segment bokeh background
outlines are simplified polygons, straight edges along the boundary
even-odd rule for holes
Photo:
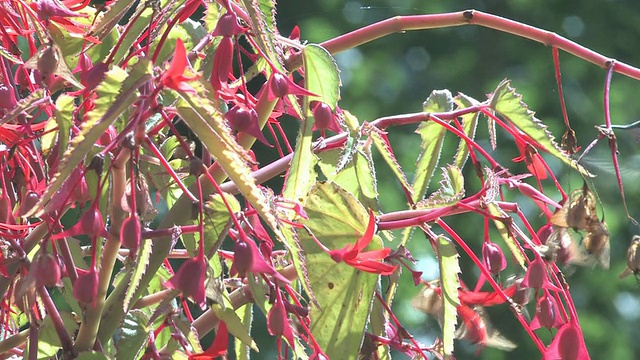
[[[504,79],[509,78],[527,103],[558,138],[565,131],[556,87],[551,49],[541,44],[478,26],[461,26],[452,28],[410,32],[392,35],[336,55],[343,81],[341,107],[349,110],[361,120],[372,120],[383,116],[420,111],[422,103],[433,89],[448,89],[453,93],[462,92],[481,101]],[[392,16],[457,11],[472,8],[502,16],[557,33],[605,55],[640,67],[640,21],[640,3],[633,0],[584,1],[580,2],[519,0],[505,1],[342,0],[280,0],[278,4],[278,22],[281,33],[286,36],[296,24],[300,26],[303,39],[317,43]],[[637,325],[640,314],[640,291],[633,277],[618,281],[617,275],[624,269],[626,250],[632,235],[640,232],[626,217],[612,169],[609,150],[604,143],[597,146],[585,159],[585,164],[596,174],[595,187],[602,202],[599,213],[604,213],[611,232],[611,267],[610,271],[580,267],[566,270],[572,295],[577,307],[589,351],[593,359],[640,359],[640,329]],[[605,70],[561,52],[560,56],[565,96],[570,120],[577,133],[580,145],[584,148],[598,135],[593,125],[604,124],[603,101]],[[487,348],[477,354],[478,348],[465,342],[456,342],[457,359],[540,359],[540,354],[506,306],[488,309],[493,326],[519,346],[509,353]],[[439,330],[436,322],[412,308],[411,301],[419,289],[412,287],[410,278],[404,273],[403,286],[398,292],[394,310],[406,328],[420,340],[429,345]],[[611,111],[613,124],[628,124],[640,118],[640,82],[614,74],[611,92]],[[620,155],[623,166],[626,194],[631,215],[640,219],[639,147],[629,132],[619,131]],[[396,154],[410,179],[418,155],[420,138],[413,133],[414,127],[394,128],[390,135]],[[406,208],[402,192],[381,161],[377,167],[383,212]],[[416,266],[427,280],[437,278],[437,264],[423,235],[416,233],[410,244],[410,250],[419,260]],[[479,216],[460,216],[446,219],[479,254],[482,239],[479,235],[482,224]],[[582,187],[582,180],[555,161],[548,159],[566,190]],[[499,162],[512,166],[510,159],[518,155],[513,142],[502,133],[498,153],[493,153]],[[544,223],[530,201],[512,195],[511,201],[518,201],[534,227]],[[466,256],[462,254],[463,278],[473,286],[478,273]],[[486,138],[486,128],[479,125],[478,139]],[[543,339],[550,339],[549,331],[537,330]],[[470,176],[470,189],[477,189],[477,181]],[[550,196],[560,199],[558,194],[550,190]],[[268,346],[270,340],[266,339],[261,345]]]

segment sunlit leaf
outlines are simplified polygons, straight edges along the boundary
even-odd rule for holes
[[[477,125],[480,112],[474,112],[476,113],[471,113],[461,116],[463,131],[472,141],[475,137]],[[462,169],[469,155],[469,148],[466,142],[462,139],[461,139],[455,156],[453,164]],[[461,93],[453,99],[460,109],[471,107],[479,104],[478,101]]]
[[[334,111],[340,98],[339,88],[341,84],[338,67],[335,61],[328,51],[316,44],[310,44],[304,47],[303,53],[305,76],[305,87],[313,93],[318,95],[318,97],[308,97],[308,102],[313,101],[321,101],[329,105]],[[311,114],[307,102],[307,114]]]
[[[412,198],[414,203],[420,201],[425,195],[432,177],[435,169],[438,164],[446,131],[445,128],[434,122],[423,122],[418,127],[416,131],[421,137],[421,152],[418,158],[412,187],[414,192]],[[448,90],[434,90],[424,103],[423,108],[424,112],[444,112],[453,110],[453,98]]]
[[[252,323],[253,317],[253,308],[252,304],[245,304],[236,310],[236,313],[242,322],[250,331]],[[237,341],[234,345],[236,357],[237,360],[249,360],[250,356],[250,347],[246,345],[241,342]]]
[[[373,292],[378,281],[377,275],[360,271],[343,263],[337,263],[305,233],[301,233],[301,244],[304,250],[308,267],[314,270],[307,275],[320,307],[312,307],[310,313],[312,333],[322,349],[326,351],[329,358],[357,359],[369,314],[373,297]],[[320,182],[313,188],[305,208],[310,220],[304,223],[324,245],[331,249],[341,248],[356,241],[365,231],[368,220],[368,213],[350,193],[331,182]],[[368,250],[379,249],[382,243],[376,235]]]
[[[554,137],[548,130],[547,126],[534,116],[534,114],[522,100],[522,95],[515,92],[515,88],[510,87],[510,81],[505,79],[498,86],[491,98],[491,106],[498,114],[518,127],[523,132],[536,142],[534,146],[539,149],[549,153],[579,172],[584,176],[589,177],[593,177],[587,170],[563,150],[559,146],[555,141]]]
[[[407,195],[411,195],[413,191],[411,186],[408,181],[405,174],[397,160],[393,150],[385,133],[383,133],[372,129],[370,136],[379,153],[388,165],[392,172],[400,183]]]
[[[137,289],[144,274],[145,274],[152,251],[152,242],[143,239],[140,249],[136,255],[133,270],[130,278],[129,283],[123,302],[124,311],[127,312],[131,301]]]
[[[419,202],[416,206],[416,208],[433,208],[454,205],[463,198],[465,193],[464,186],[464,178],[460,169],[454,165],[450,165],[443,169],[443,176],[439,188],[426,199]]]
[[[44,129],[44,133],[41,138],[42,154],[45,157],[47,157],[55,145],[57,141],[58,133],[57,128],[58,126],[54,118],[50,118],[47,122]]]
[[[0,119],[0,125],[4,124],[16,118],[19,114],[27,113],[31,110],[37,105],[35,101],[41,100],[44,96],[44,89],[38,89],[26,97],[18,101],[18,104],[1,118]]]
[[[457,308],[460,304],[458,293],[460,286],[460,281],[458,275],[461,272],[458,261],[459,256],[453,243],[448,239],[442,236],[437,239],[438,256],[443,303],[443,326],[442,324],[443,335],[442,339],[443,343],[445,356],[452,355],[453,351],[453,344],[455,329],[457,322]]]
[[[56,331],[50,316],[47,316],[39,327],[38,330],[38,354],[37,359],[48,359],[56,354],[61,348],[60,339]],[[60,312],[60,316],[70,337],[72,337],[74,333],[79,327],[72,314],[67,312]]]
[[[44,208],[63,183],[89,152],[108,127],[125,111],[131,106],[136,99],[137,88],[151,77],[151,68],[149,60],[141,59],[131,69],[129,73],[120,68],[115,67],[105,75],[105,79],[96,89],[97,98],[95,102],[95,108],[87,114],[85,121],[82,123],[79,134],[71,141],[71,146],[63,155],[58,168],[58,172],[51,180],[49,185],[36,206],[26,216],[41,216],[44,212]]]
[[[58,141],[61,151],[65,151],[69,142],[70,130],[73,125],[73,113],[76,109],[74,102],[75,97],[65,94],[61,94],[56,101],[54,116],[58,126]]]

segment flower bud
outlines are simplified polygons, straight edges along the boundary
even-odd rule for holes
[[[493,275],[496,276],[503,270],[505,269],[507,265],[505,257],[503,252],[501,248],[496,243],[486,241],[483,245],[482,253],[484,262],[486,266]]]
[[[274,336],[283,336],[285,327],[285,322],[288,322],[288,318],[286,310],[281,301],[276,301],[273,305],[268,314],[267,319],[267,325],[269,333]]]
[[[213,36],[217,36],[230,37],[234,35],[240,34],[244,32],[244,29],[238,24],[237,17],[233,12],[228,12],[220,17],[212,34]]]
[[[537,329],[541,327],[550,328],[562,326],[562,322],[558,315],[557,307],[557,303],[554,297],[547,293],[539,298],[537,302],[536,312],[535,317],[531,324],[532,330]]]
[[[120,232],[120,241],[123,247],[130,249],[130,257],[132,257],[136,254],[141,242],[141,227],[140,222],[135,215],[133,214],[123,221]]]
[[[166,284],[167,288],[180,290],[184,296],[191,299],[191,300],[202,308],[205,306],[205,282],[207,271],[205,258],[199,254],[197,257],[190,258],[183,263],[175,274]]]
[[[246,277],[247,272],[251,271],[253,255],[249,246],[246,242],[241,240],[236,240],[234,247],[234,260],[233,264],[234,268],[241,277]]]
[[[333,120],[333,113],[329,105],[323,102],[317,102],[315,106],[313,107],[312,111],[315,121],[315,125],[316,129],[320,130],[324,130],[328,129]]]
[[[99,279],[97,270],[93,267],[89,270],[77,269],[78,276],[73,286],[73,296],[81,304],[94,306],[97,299],[98,287]]]
[[[20,216],[24,216],[24,214],[28,213],[38,202],[40,197],[39,196],[36,192],[32,191],[28,191],[22,199],[20,206],[18,210],[18,215]]]
[[[289,88],[289,79],[284,75],[275,71],[272,76],[272,80],[270,83],[272,94],[278,98],[281,98],[288,94]]]
[[[55,286],[61,281],[61,270],[60,263],[56,256],[50,253],[40,253],[35,258],[31,265],[30,272],[35,279],[37,286]]]

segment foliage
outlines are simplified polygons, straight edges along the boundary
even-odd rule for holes
[[[517,346],[490,324],[488,312],[493,308],[508,309],[544,359],[588,359],[588,343],[564,271],[578,264],[609,268],[609,233],[589,171],[580,160],[591,146],[578,155],[577,141],[564,109],[558,49],[606,68],[604,125],[599,127],[598,140],[607,139],[621,195],[625,193],[617,161],[617,143],[609,112],[609,85],[613,72],[639,79],[640,70],[608,59],[559,36],[550,39],[545,31],[475,10],[389,19],[318,44],[305,43],[296,27],[287,38],[278,31],[274,1],[202,1],[94,2],[70,0],[14,1],[4,3],[0,57],[0,153],[1,159],[0,227],[1,353],[33,358],[212,359],[233,352],[240,360],[264,351],[254,339],[271,335],[279,358],[389,358],[399,352],[414,358],[452,358],[462,342],[473,344],[479,353],[489,347],[510,351]],[[497,29],[551,45],[566,130],[559,145],[544,118],[538,119],[510,80],[499,81],[485,100],[446,90],[432,90],[420,112],[381,116],[365,122],[341,106],[341,74],[333,55],[394,32],[470,24]],[[410,284],[420,290],[413,307],[435,319],[438,336],[428,344],[412,334],[416,330],[404,326],[393,311],[398,288]],[[415,171],[411,175],[396,150],[407,147],[390,136],[404,126],[415,131]],[[415,269],[414,244],[434,254],[439,275],[430,279]],[[585,181],[581,188],[566,192],[551,165],[563,166]],[[453,222],[460,217],[479,221],[483,228],[467,238]],[[636,240],[629,248],[626,275],[638,273]],[[401,198],[402,210],[387,212],[378,195]],[[380,185],[380,179],[392,177],[396,190]],[[254,325],[262,317],[266,319],[266,332]],[[285,182],[273,181],[283,173]]]

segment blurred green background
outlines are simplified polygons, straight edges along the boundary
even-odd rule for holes
[[[420,111],[422,103],[433,89],[449,89],[453,93],[462,92],[481,101],[505,78],[509,78],[527,103],[559,139],[564,129],[555,80],[551,48],[535,42],[477,26],[462,27],[410,32],[392,35],[336,55],[343,81],[341,107],[349,110],[362,120],[370,121],[383,116]],[[640,44],[640,3],[632,0],[585,1],[579,2],[517,0],[507,1],[459,1],[375,0],[348,1],[330,0],[283,0],[278,2],[278,22],[281,33],[287,36],[295,24],[300,26],[302,38],[311,42],[319,42],[395,15],[424,14],[465,10],[471,8],[502,16],[557,33],[605,55],[639,67],[640,57],[636,54]],[[635,325],[640,317],[640,292],[633,277],[618,281],[617,276],[625,267],[625,254],[631,235],[640,232],[626,217],[612,169],[609,150],[603,142],[584,161],[597,176],[595,183],[611,233],[611,270],[576,268],[567,271],[571,292],[577,307],[589,351],[593,359],[640,359],[640,327]],[[570,120],[578,136],[579,144],[584,148],[598,135],[593,126],[604,123],[603,100],[605,70],[562,52],[560,56],[565,96]],[[506,306],[487,309],[494,327],[519,346],[509,353],[487,348],[476,355],[477,347],[464,342],[456,342],[457,359],[540,359],[540,354]],[[425,344],[431,344],[439,329],[435,321],[412,309],[411,300],[419,289],[413,287],[409,275],[403,274],[403,286],[398,292],[394,310],[408,330]],[[640,82],[614,74],[611,92],[611,116],[614,124],[625,124],[638,120]],[[640,219],[638,204],[640,194],[638,146],[627,133],[618,132],[627,199],[631,215]],[[399,160],[411,181],[419,149],[420,138],[412,132],[416,127],[392,128],[390,137]],[[406,208],[402,193],[382,161],[377,166],[383,212]],[[478,216],[459,216],[446,219],[480,255],[482,219]],[[428,280],[438,277],[437,264],[423,235],[416,233],[409,248],[419,260],[416,266]],[[518,155],[512,140],[502,134],[496,160],[521,172],[527,171],[509,160]],[[581,187],[582,181],[552,159],[548,159],[564,188],[570,190]],[[518,201],[535,228],[541,226],[543,221],[531,202],[511,194],[509,200]],[[473,287],[478,272],[462,254],[463,278]],[[477,138],[486,139],[486,128],[481,121]],[[478,188],[477,180],[470,177],[468,194]],[[545,342],[551,337],[547,330],[537,330]],[[457,146],[455,139],[449,137],[450,146]],[[558,193],[551,191],[549,195],[559,200]]]

